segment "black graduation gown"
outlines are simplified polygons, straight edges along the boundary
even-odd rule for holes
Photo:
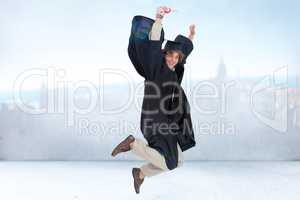
[[[161,48],[164,35],[163,29],[160,41],[150,41],[148,36],[154,20],[141,16],[135,16],[133,19],[131,33],[129,40],[128,53],[132,63],[139,74],[145,78],[144,84],[145,86],[140,125],[141,130],[149,146],[160,152],[165,158],[167,167],[171,170],[177,167],[178,161],[178,157],[177,142],[183,151],[189,149],[195,145],[194,135],[190,113],[190,107],[186,96],[181,86],[182,77],[184,72],[184,64],[186,58],[192,50],[192,45],[183,46],[183,51],[186,56],[182,63],[177,64],[175,71],[169,69],[165,62]],[[179,35],[176,39],[183,41],[189,41],[183,36]]]

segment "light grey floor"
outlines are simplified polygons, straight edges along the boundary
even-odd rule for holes
[[[131,168],[135,166],[140,166],[142,162],[127,162],[123,161],[115,162],[104,162],[0,162],[0,199],[7,200],[97,200],[114,199],[119,200],[123,199],[170,200],[187,200],[191,199],[204,200],[300,200],[300,162],[185,162],[182,168],[162,174],[158,176],[146,179],[141,189],[141,194],[137,195],[134,192],[131,174]]]

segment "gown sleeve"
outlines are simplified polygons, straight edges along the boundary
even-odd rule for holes
[[[158,34],[152,31],[152,27],[154,23],[154,20],[141,16],[135,16],[132,23],[132,27],[131,34],[129,39],[129,43],[128,50],[129,57],[137,72],[147,80],[153,80],[156,72],[162,64],[163,60],[163,55],[161,49],[162,44],[164,39],[163,40],[164,34],[162,29],[156,29],[162,32]],[[161,37],[157,40],[151,40],[150,37],[154,35],[157,35]]]

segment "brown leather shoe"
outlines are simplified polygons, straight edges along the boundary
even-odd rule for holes
[[[139,194],[140,190],[140,186],[141,186],[144,180],[145,179],[141,179],[139,175],[141,171],[139,168],[133,168],[132,171],[132,173],[134,181],[134,188],[136,193]]]
[[[111,154],[113,157],[122,152],[126,152],[130,150],[130,144],[135,140],[134,136],[130,135],[125,139],[120,143],[120,144],[115,147]]]

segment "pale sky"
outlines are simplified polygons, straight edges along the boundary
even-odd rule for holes
[[[213,77],[221,57],[223,58],[228,70],[229,75],[235,76],[239,73],[243,75],[262,75],[270,73],[286,64],[293,70],[300,69],[300,61],[299,57],[300,49],[300,2],[296,0],[250,0],[246,1],[228,0],[215,0],[209,1],[203,0],[181,1],[154,1],[150,0],[142,1],[134,0],[130,1],[72,0],[54,0],[50,1],[30,0],[0,0],[0,75],[1,81],[0,90],[9,90],[17,76],[25,70],[32,68],[40,68],[55,67],[59,69],[65,69],[67,80],[89,80],[94,82],[98,81],[99,70],[104,68],[121,69],[128,73],[138,81],[142,80],[135,72],[128,58],[127,47],[131,24],[131,20],[134,15],[144,15],[152,18],[158,5],[167,5],[177,10],[165,18],[163,24],[167,39],[173,39],[178,34],[187,34],[188,24],[195,23],[197,27],[197,34],[194,42],[195,48],[188,61],[187,70],[190,70],[193,79],[200,79]],[[110,77],[114,82],[119,80]],[[35,87],[35,83],[28,87]]]

